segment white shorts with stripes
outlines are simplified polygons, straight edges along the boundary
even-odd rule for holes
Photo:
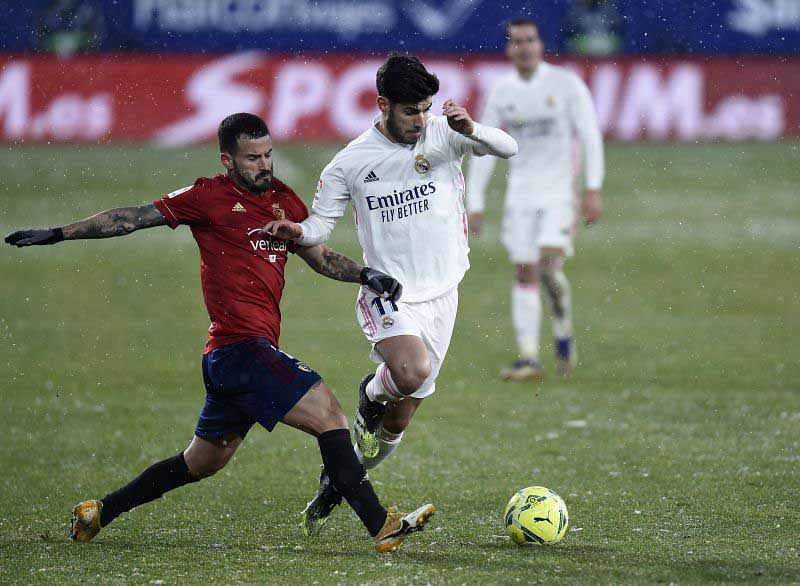
[[[428,301],[409,303],[401,301],[394,303],[380,298],[362,286],[356,300],[356,316],[363,332],[372,345],[371,359],[378,364],[384,361],[375,345],[380,341],[393,336],[410,335],[421,337],[428,351],[431,363],[431,374],[422,386],[411,397],[422,398],[433,394],[435,390],[435,382],[448,349],[452,335],[458,306],[458,289],[454,288],[444,295]]]

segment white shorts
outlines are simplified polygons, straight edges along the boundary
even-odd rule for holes
[[[375,345],[380,341],[387,338],[402,335],[413,335],[422,339],[428,351],[431,364],[431,374],[421,387],[410,396],[417,398],[424,398],[434,393],[436,381],[449,346],[454,327],[458,304],[458,289],[454,288],[443,296],[428,301],[409,303],[401,301],[394,303],[381,299],[362,286],[356,300],[356,316],[363,332],[372,345],[371,359],[378,364],[384,361]]]
[[[564,249],[569,258],[575,253],[573,244],[576,218],[576,202],[571,200],[562,200],[528,210],[516,210],[506,207],[502,227],[502,241],[508,252],[511,262],[515,264],[530,264],[538,262],[541,248],[551,247]]]

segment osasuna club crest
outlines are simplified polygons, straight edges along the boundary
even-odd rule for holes
[[[425,174],[429,172],[431,167],[430,163],[423,154],[418,154],[415,158],[414,167],[415,171],[421,174]]]
[[[276,218],[280,220],[284,220],[286,217],[285,211],[276,203],[272,203],[272,211]]]

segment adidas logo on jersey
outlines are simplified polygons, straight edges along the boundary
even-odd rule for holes
[[[364,183],[371,182],[379,181],[379,178],[375,173],[373,169],[364,179]]]
[[[231,211],[234,212],[246,212],[246,208],[239,202],[238,202],[232,207]]]

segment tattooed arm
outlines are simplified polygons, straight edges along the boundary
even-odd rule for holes
[[[64,239],[85,239],[104,238],[127,235],[139,229],[157,226],[166,225],[167,221],[158,209],[152,203],[141,206],[112,209],[99,213],[91,217],[63,227]]]
[[[61,227],[46,229],[32,229],[15,232],[6,236],[5,242],[20,247],[36,245],[54,244],[63,240],[107,238],[126,235],[139,229],[157,226],[166,225],[167,221],[158,209],[152,203],[146,205],[114,209],[102,212],[81,221]]]
[[[357,283],[361,282],[360,278],[360,274],[363,267],[349,258],[332,250],[323,244],[310,247],[298,247],[297,253],[313,270],[322,275],[335,280],[346,282]]]
[[[321,244],[316,246],[306,247],[298,247],[297,253],[315,272],[332,279],[346,282],[361,283],[377,295],[397,302],[402,294],[402,285],[392,277],[370,267],[363,267],[347,257],[336,252]]]

